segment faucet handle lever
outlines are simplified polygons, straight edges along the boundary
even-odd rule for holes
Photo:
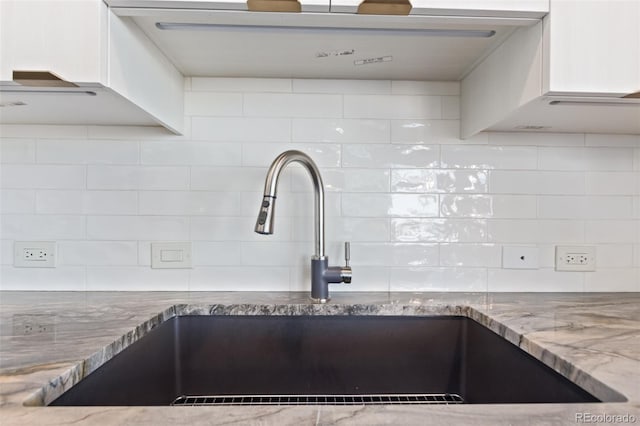
[[[349,243],[348,241],[344,243],[344,248],[345,262],[345,266],[348,267],[349,267],[350,255],[350,241]]]

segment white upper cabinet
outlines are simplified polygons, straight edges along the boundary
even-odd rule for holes
[[[551,0],[549,15],[538,25],[519,29],[463,79],[461,87],[461,135],[465,138],[485,129],[504,131],[531,130],[559,132],[640,133],[640,0]]]
[[[411,5],[409,14],[416,15],[428,15],[475,16],[513,17],[540,18],[549,12],[549,0],[458,0],[454,1],[448,0],[406,0]],[[357,13],[359,7],[364,0],[331,0],[331,12],[344,13]],[[374,3],[380,4],[384,2],[376,0]],[[389,1],[385,4],[390,4],[399,3]],[[401,13],[399,8],[397,13]]]
[[[110,7],[127,8],[156,8],[163,9],[224,10],[247,11],[251,10],[260,11],[297,12],[329,12],[330,4],[330,0],[280,0],[276,1],[272,0],[105,0]]]
[[[546,23],[544,41],[547,48],[544,53],[549,65],[548,75],[545,73],[544,90],[553,93],[596,93],[600,95],[624,96],[640,91],[640,0],[595,1],[573,0],[552,0],[551,5],[551,13]]]
[[[39,1],[1,0],[0,8],[0,102],[4,106],[0,112],[0,124],[47,124],[162,125],[174,132],[181,132],[183,125],[183,77],[132,21],[115,16],[101,0],[77,0]]]

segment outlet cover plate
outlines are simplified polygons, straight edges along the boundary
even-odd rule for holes
[[[14,241],[14,267],[35,268],[56,268],[57,248],[56,241]]]
[[[573,271],[592,272],[596,270],[596,246],[556,246],[555,259],[556,271]]]
[[[502,265],[503,269],[539,269],[539,251],[538,247],[514,246],[503,246],[502,257]]]

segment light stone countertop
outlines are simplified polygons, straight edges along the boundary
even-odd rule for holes
[[[611,416],[626,415],[640,425],[640,293],[594,293],[590,294],[542,293],[334,293],[328,305],[310,305],[306,293],[161,292],[77,293],[57,292],[0,292],[0,425],[77,424],[85,425],[148,424],[327,425],[331,424],[394,425],[453,424],[459,425],[576,424],[576,413]],[[22,405],[48,402],[81,376],[83,367],[95,367],[108,359],[113,350],[125,347],[158,322],[180,313],[262,315],[465,315],[485,325],[599,397],[626,397],[628,402],[587,404],[506,404],[502,405],[386,406],[121,407],[35,407]],[[32,322],[45,325],[44,333],[23,334]]]

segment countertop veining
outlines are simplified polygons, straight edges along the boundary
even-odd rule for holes
[[[640,293],[594,293],[590,294],[534,293],[336,293],[328,305],[310,305],[306,293],[158,292],[76,292],[0,292],[0,424],[278,424],[363,424],[471,424],[484,425],[517,424],[576,424],[581,419],[640,421]],[[49,392],[67,384],[56,381],[58,377],[71,377],[88,357],[103,363],[115,341],[127,342],[133,329],[155,317],[159,320],[180,313],[263,315],[411,315],[458,314],[471,317],[487,326],[595,394],[625,396],[629,402],[589,404],[540,404],[421,406],[164,407],[28,407],[22,404],[44,398],[42,388],[47,383]],[[44,325],[45,330],[24,332],[32,324]]]

